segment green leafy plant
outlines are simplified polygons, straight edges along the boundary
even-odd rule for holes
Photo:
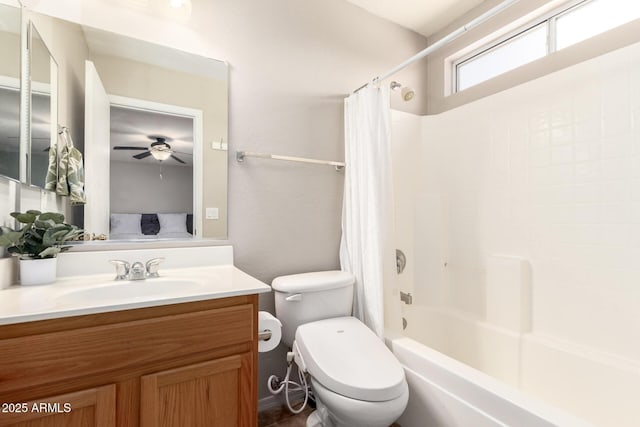
[[[7,227],[0,227],[0,246],[5,246],[10,254],[19,255],[21,259],[33,259],[54,258],[61,252],[68,250],[71,246],[62,246],[63,243],[72,240],[76,240],[85,232],[76,226],[64,223],[64,214],[49,212],[42,213],[36,210],[30,210],[24,213],[16,212],[10,214],[19,222],[25,225],[17,231]]]

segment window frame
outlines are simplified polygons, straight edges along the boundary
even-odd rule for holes
[[[547,52],[545,57],[557,51],[557,40],[556,31],[557,19],[570,12],[595,0],[571,0],[556,8],[533,19],[513,30],[507,32],[487,43],[455,59],[450,63],[451,83],[451,95],[456,94],[492,79],[512,70],[502,72],[491,78],[475,84],[464,89],[460,89],[460,82],[459,69],[462,65],[487,54],[489,54],[493,51],[542,24],[546,25],[547,39],[546,48]],[[521,65],[523,66],[536,60],[534,60]]]

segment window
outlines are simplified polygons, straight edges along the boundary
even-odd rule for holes
[[[594,36],[634,20],[640,17],[640,2],[632,0],[591,0],[558,16],[556,20],[556,42],[557,50],[567,47]]]
[[[547,28],[541,24],[517,35],[459,64],[457,68],[457,90],[460,91],[530,62],[547,55]]]
[[[513,33],[492,42],[460,58],[453,62],[454,83],[453,92],[459,92],[552,53],[634,20],[640,18],[640,0],[584,0],[579,2],[574,1],[555,11],[532,21]]]

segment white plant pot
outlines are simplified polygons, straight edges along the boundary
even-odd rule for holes
[[[43,259],[19,259],[20,267],[20,284],[29,286],[32,285],[41,285],[55,282],[56,276],[57,258],[47,258]]]

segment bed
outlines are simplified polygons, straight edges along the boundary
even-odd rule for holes
[[[193,214],[187,213],[112,213],[110,216],[110,240],[142,240],[163,239],[188,238],[193,238]]]

